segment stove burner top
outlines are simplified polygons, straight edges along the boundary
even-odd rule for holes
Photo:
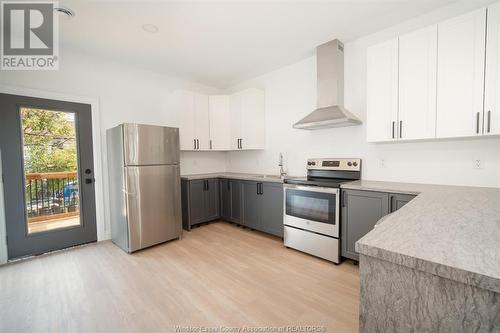
[[[321,158],[323,159],[309,159],[307,162],[307,177],[301,178],[291,178],[285,179],[285,183],[308,186],[313,186],[335,188],[339,188],[342,183],[360,179],[361,173],[361,159],[352,158],[348,159]]]
[[[341,183],[345,183],[353,180],[339,179],[308,179],[304,177],[305,178],[291,178],[285,179],[284,183],[291,184],[309,186],[327,187],[332,188],[340,188]]]

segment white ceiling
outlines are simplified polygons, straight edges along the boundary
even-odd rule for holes
[[[137,67],[185,77],[209,85],[222,88],[292,63],[313,54],[317,45],[335,38],[347,41],[382,29],[456,1],[450,0],[364,0],[322,1],[128,1],[104,1],[60,0],[60,4],[71,8],[77,13],[73,19],[61,19],[61,43],[65,46],[101,57],[118,60]],[[148,34],[142,30],[142,24],[155,24],[160,28],[157,34]]]

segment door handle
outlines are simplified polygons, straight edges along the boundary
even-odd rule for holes
[[[491,131],[491,110],[488,110],[487,123],[487,133],[490,133]]]
[[[479,125],[480,119],[480,112],[477,112],[476,117],[476,133],[479,134],[480,128],[480,123]]]

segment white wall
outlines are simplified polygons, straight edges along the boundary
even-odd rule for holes
[[[99,105],[100,141],[102,154],[93,158],[99,159],[102,165],[103,179],[96,179],[97,182],[102,181],[104,196],[103,204],[104,208],[104,219],[98,220],[99,239],[109,238],[109,214],[107,196],[107,170],[105,130],[122,122],[132,122],[171,126],[179,126],[179,114],[168,106],[169,102],[168,97],[170,92],[176,89],[187,89],[207,93],[219,92],[216,89],[176,78],[131,68],[121,64],[61,49],[61,58],[60,71],[2,71],[0,75],[0,87],[11,87],[74,96],[83,96],[97,100]],[[225,153],[181,153],[181,173],[188,173],[225,171]],[[0,205],[0,217],[4,211]]]
[[[315,108],[316,98],[316,70],[315,56],[292,65],[231,87],[231,92],[247,87],[260,87],[266,90],[266,121],[267,147],[266,151],[250,152],[231,152],[228,156],[227,170],[237,172],[260,172],[277,174],[279,170],[277,164],[279,152],[284,152],[286,167],[291,175],[305,175],[305,162],[308,157],[359,157],[363,159],[362,175],[363,179],[394,181],[500,187],[500,138],[469,139],[404,143],[370,144],[366,143],[366,125],[351,127],[310,131],[292,129],[292,125]],[[474,8],[472,2],[450,6],[383,31],[345,44],[345,103],[347,108],[364,120],[366,119],[366,50],[368,46],[395,36],[399,33],[407,32],[462,13]],[[481,170],[472,169],[474,159],[481,159],[485,167]],[[385,167],[380,166],[383,159]]]

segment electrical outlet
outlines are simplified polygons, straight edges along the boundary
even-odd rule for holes
[[[386,168],[386,166],[385,159],[380,159],[379,162],[380,168]]]
[[[483,169],[483,163],[481,159],[475,159],[474,161],[473,168],[475,169],[479,169],[477,170]]]

